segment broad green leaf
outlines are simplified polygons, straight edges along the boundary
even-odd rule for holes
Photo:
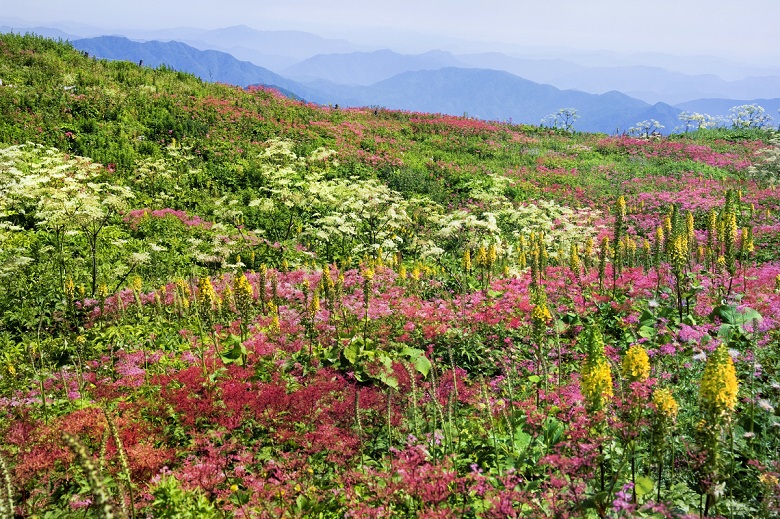
[[[417,371],[427,378],[427,376],[431,369],[432,365],[429,359],[423,355],[420,355],[414,362],[414,366]]]
[[[355,364],[357,360],[358,355],[362,345],[354,341],[352,341],[344,348],[343,353],[345,359],[351,364]]]
[[[635,490],[638,498],[642,499],[641,498],[646,495],[652,492],[654,488],[654,482],[649,478],[645,476],[638,476],[635,480]]]

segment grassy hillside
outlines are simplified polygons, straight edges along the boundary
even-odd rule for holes
[[[0,35],[0,454],[0,514],[28,517],[621,517],[776,517],[780,510],[779,340],[780,280],[780,199],[775,188],[778,147],[766,130],[700,131],[656,140],[567,132],[466,118],[369,108],[348,110],[304,104],[266,90],[214,85],[172,70],[96,60],[64,44],[29,36]]]

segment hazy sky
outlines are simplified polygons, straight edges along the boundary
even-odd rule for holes
[[[344,37],[357,43],[380,38],[390,28],[445,37],[526,45],[578,47],[584,50],[657,51],[686,55],[705,54],[757,61],[780,54],[780,0],[380,0],[135,0],[131,2],[119,0],[0,0],[0,18],[16,17],[40,24],[67,21],[114,29],[151,29],[186,26],[204,28],[216,28],[242,24],[258,29],[296,29],[312,31],[327,37]]]

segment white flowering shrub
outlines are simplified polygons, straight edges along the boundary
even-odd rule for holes
[[[755,104],[747,104],[730,108],[730,114],[729,119],[734,129],[765,128],[773,118],[767,114],[762,106]]]
[[[757,152],[758,159],[756,163],[750,166],[747,171],[748,177],[760,182],[775,186],[780,180],[780,139],[773,139],[771,142],[772,146],[767,148],[762,149]]]

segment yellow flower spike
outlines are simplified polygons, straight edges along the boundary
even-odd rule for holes
[[[476,263],[480,268],[484,268],[488,266],[487,250],[482,246],[480,246],[477,252],[476,259]]]
[[[664,229],[662,226],[658,226],[656,230],[656,241],[658,245],[663,244],[663,243],[665,239],[665,234]]]
[[[487,266],[490,267],[496,263],[497,259],[497,250],[494,244],[491,243],[487,251]]]
[[[320,307],[320,300],[319,293],[315,292],[313,295],[311,300],[309,304],[309,311],[312,316],[316,314],[319,311]]]
[[[626,203],[625,199],[623,195],[618,197],[616,204],[616,217],[625,218],[626,214]]]
[[[746,255],[753,252],[755,250],[752,232],[749,227],[742,228],[741,241],[741,252]]]
[[[463,254],[462,259],[462,266],[463,270],[467,272],[471,271],[472,266],[471,262],[471,258],[470,251],[466,249]]]
[[[630,382],[643,381],[649,379],[650,369],[649,357],[645,349],[639,345],[633,345],[627,351],[622,363],[621,369],[623,377]]]
[[[238,276],[234,278],[233,287],[233,291],[237,299],[244,300],[251,300],[254,296],[254,290],[252,286],[249,282],[245,275],[243,273]]]
[[[581,265],[579,254],[578,246],[576,244],[572,244],[570,248],[570,253],[569,264],[570,268],[574,273],[578,274],[580,273]]]
[[[690,211],[686,211],[686,232],[688,241],[692,244],[695,239],[695,234],[694,219],[693,215]]]
[[[64,291],[68,299],[71,300],[74,298],[75,294],[75,285],[72,279],[68,278],[65,282]]]
[[[531,317],[534,322],[544,325],[552,319],[552,316],[546,303],[543,301],[536,305],[532,311]]]
[[[688,241],[685,235],[679,235],[673,238],[670,254],[670,262],[678,276],[684,269],[688,261]]]
[[[652,400],[657,412],[660,416],[662,418],[669,421],[673,421],[676,417],[679,410],[679,405],[673,396],[670,390],[666,388],[659,388],[654,391],[653,394]]]
[[[205,276],[198,281],[198,291],[197,300],[202,306],[209,309],[213,309],[219,306],[219,299],[213,286],[209,278]]]
[[[586,361],[582,368],[581,389],[583,394],[591,409],[596,410],[603,408],[606,403],[613,395],[613,385],[610,367],[606,357],[591,361]]]
[[[610,366],[605,354],[603,336],[597,326],[592,325],[587,332],[587,356],[582,366],[581,375],[581,392],[587,403],[589,409],[596,411],[602,409],[613,396],[613,384]]]
[[[702,376],[699,395],[704,408],[710,411],[717,416],[724,415],[736,407],[738,392],[738,382],[733,361],[725,345],[721,344],[709,357]]]

